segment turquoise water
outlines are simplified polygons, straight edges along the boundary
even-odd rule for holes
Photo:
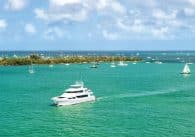
[[[104,63],[100,65],[98,69],[90,69],[88,64],[81,65],[77,64],[66,66],[62,64],[50,68],[46,65],[35,65],[34,67],[36,74],[28,74],[28,66],[9,67],[0,67],[0,137],[51,137],[55,136],[62,137],[81,137],[85,136],[96,137],[122,137],[126,136],[131,137],[191,137],[195,136],[195,64],[191,65],[192,74],[186,77],[179,74],[182,69],[184,64],[178,63],[171,64],[166,63],[162,64],[151,64],[139,63],[135,65],[129,63],[128,67],[122,67],[110,68],[109,64]],[[80,78],[80,73],[82,73],[82,78],[88,88],[92,89],[97,97],[97,101],[89,103],[85,103],[66,107],[55,107],[50,100],[51,97],[61,94],[63,90]]]

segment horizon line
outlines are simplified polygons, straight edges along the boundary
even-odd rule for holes
[[[190,52],[194,52],[195,50],[195,49],[191,50],[184,50],[180,49],[182,50],[0,50],[0,52],[134,52],[132,51],[137,52],[163,52],[161,51],[167,52],[182,51]]]

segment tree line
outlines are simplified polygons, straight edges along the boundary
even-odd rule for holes
[[[70,63],[82,63],[99,62],[112,62],[121,61],[125,61],[136,62],[141,61],[143,60],[139,57],[137,57],[131,56],[133,57],[121,56],[74,56],[56,57],[42,57],[38,55],[33,54],[27,57],[6,57],[0,58],[0,65],[6,66],[11,65],[11,66],[22,65],[39,64],[53,64]]]

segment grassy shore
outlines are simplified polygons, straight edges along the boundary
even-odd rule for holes
[[[95,56],[97,57],[91,56],[74,56],[56,57],[43,57],[36,55],[31,55],[28,57],[21,57],[13,58],[15,57],[5,58],[1,58],[0,61],[0,65],[6,66],[11,65],[11,66],[22,65],[39,64],[53,64],[70,63],[82,63],[99,62],[104,62],[121,61],[121,60],[126,61],[135,62],[142,61],[142,59],[138,57],[130,57],[112,56]]]

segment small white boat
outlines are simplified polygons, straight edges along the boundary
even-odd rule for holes
[[[122,62],[124,61],[120,61],[118,65],[119,66],[127,66],[129,64]]]
[[[52,68],[53,66],[53,64],[50,64],[49,67]]]
[[[160,61],[155,61],[156,64],[162,64],[162,62]]]
[[[35,72],[33,68],[33,65],[31,65],[30,67],[29,65],[29,70],[28,70],[30,74],[36,73]]]
[[[15,53],[13,56],[14,58],[18,58],[18,57]]]
[[[71,64],[67,63],[64,65],[68,66]]]
[[[116,66],[114,62],[112,62],[110,66],[110,67],[115,68]]]
[[[182,72],[180,73],[183,74],[191,74],[190,68],[187,62],[184,67]]]
[[[93,64],[89,67],[92,68],[97,68],[97,65],[94,61]]]
[[[62,95],[55,97],[51,98],[51,99],[54,103],[55,105],[60,106],[64,106],[76,104],[82,103],[84,102],[95,101],[95,96],[94,96],[92,91],[89,89],[84,87],[84,83],[82,82],[77,82],[73,85],[70,85],[70,88],[66,89],[64,93]]]

